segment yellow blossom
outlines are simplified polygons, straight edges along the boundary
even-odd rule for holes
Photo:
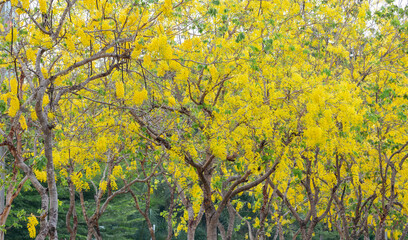
[[[307,142],[308,142],[310,146],[315,146],[324,142],[324,134],[323,130],[319,127],[311,127],[306,130],[305,130],[304,134],[307,138]]]
[[[162,11],[166,14],[170,14],[172,11],[172,1],[170,0],[165,0],[164,4],[162,8]]]
[[[99,189],[103,191],[104,193],[106,191],[107,187],[107,181],[101,181],[99,185]]]
[[[35,238],[36,236],[36,228],[35,228],[39,223],[36,217],[32,214],[27,218],[28,220],[27,227],[28,229],[30,238]]]
[[[30,116],[31,114],[31,119],[34,121],[36,121],[38,118],[35,110],[32,110]]]
[[[124,86],[122,81],[121,80],[117,80],[115,84],[116,90],[116,94],[117,98],[123,98],[124,96]]]
[[[28,0],[21,0],[22,6],[24,9],[29,9],[30,5],[30,1]]]
[[[47,4],[46,0],[39,0],[39,4],[40,10],[42,13],[46,13],[47,11]]]
[[[144,101],[145,100],[147,99],[147,93],[146,89],[141,90],[143,91],[135,91],[133,97],[133,102],[135,105],[140,106]]]
[[[119,165],[118,165],[114,167],[112,171],[112,175],[116,177],[122,177],[123,173],[122,167]]]
[[[112,189],[113,190],[117,190],[118,188],[116,181],[116,180],[115,176],[111,175],[110,178],[110,185]]]
[[[23,115],[20,115],[20,117],[19,122],[22,129],[25,130],[27,129],[27,124],[25,119]]]
[[[71,180],[75,186],[77,191],[88,190],[89,188],[89,187],[88,183],[87,183],[82,180],[82,176],[83,176],[81,172],[74,172],[71,176]]]
[[[13,79],[10,79],[10,90],[12,94],[17,95],[18,89],[18,84],[16,79],[15,78],[11,78]]]
[[[10,103],[10,107],[8,111],[8,115],[12,117],[14,117],[17,113],[20,108],[20,103],[17,97],[15,96],[11,96]]]
[[[34,169],[34,173],[37,179],[41,182],[46,182],[47,180],[47,175],[46,171],[41,171],[36,169],[35,171]]]
[[[50,100],[47,94],[45,94],[43,98],[43,101],[42,106],[46,106],[50,101]]]

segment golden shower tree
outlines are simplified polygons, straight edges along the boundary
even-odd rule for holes
[[[67,223],[71,238],[75,239],[75,194],[94,188],[96,209],[92,216],[88,216],[81,197],[81,208],[88,227],[88,237],[101,238],[98,221],[112,198],[119,194],[131,193],[140,212],[139,197],[130,188],[131,184],[142,181],[150,187],[154,178],[163,173],[166,182],[174,188],[183,210],[179,218],[169,218],[169,238],[185,230],[189,239],[194,239],[196,229],[205,215],[207,239],[230,239],[239,221],[246,224],[249,238],[265,239],[274,233],[282,240],[287,236],[311,239],[319,222],[336,229],[342,239],[352,239],[373,234],[380,240],[387,234],[403,239],[408,230],[402,223],[407,217],[405,184],[407,133],[406,125],[407,103],[406,49],[407,37],[406,10],[386,2],[383,8],[374,11],[366,1],[174,1],[32,1],[10,1],[15,20],[2,30],[1,64],[9,73],[2,83],[2,142],[14,157],[13,188],[29,179],[43,199],[38,239],[57,239],[58,199],[56,180],[68,179],[67,185],[71,194],[69,215]],[[228,214],[229,222],[219,221],[222,214]],[[34,214],[30,222],[31,229],[35,229]],[[248,217],[247,210],[252,211],[257,217]],[[152,239],[155,233],[148,223]],[[251,205],[242,200],[252,198]]]

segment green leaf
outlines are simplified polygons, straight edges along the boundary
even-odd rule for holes
[[[242,33],[239,33],[235,41],[238,43],[245,39],[245,34],[241,32]]]
[[[302,174],[303,176],[302,170],[298,168],[294,168],[293,170],[292,168],[292,174],[293,172],[294,176],[301,180],[302,178]]]
[[[218,0],[213,0],[212,4],[213,2],[213,4],[218,6],[219,4],[220,6],[220,1]]]
[[[327,75],[327,76],[331,76],[331,71],[329,69],[325,68],[323,71],[323,73]]]
[[[2,100],[0,100],[0,113],[4,113],[7,108],[7,107],[6,103]]]
[[[210,8],[207,13],[212,16],[215,17],[217,13],[217,10],[214,8]]]
[[[259,49],[254,46],[251,45],[250,47],[252,51],[257,52],[259,52]]]

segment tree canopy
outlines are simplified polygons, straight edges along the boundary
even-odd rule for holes
[[[103,239],[113,235],[105,235],[105,226],[115,224],[108,218],[126,217],[129,223],[143,222],[146,231],[138,233],[153,239],[196,239],[198,231],[208,239],[232,239],[236,238],[263,239],[309,239],[333,234],[341,239],[406,239],[408,235],[408,127],[406,123],[408,114],[408,6],[401,6],[390,0],[383,2],[360,0],[299,1],[293,0],[198,1],[194,0],[64,0],[13,0],[0,2],[0,91],[0,152],[2,170],[1,217],[1,235],[25,221],[28,237],[39,239],[59,239],[59,232],[70,238]],[[37,194],[38,212],[16,202],[25,191]],[[115,234],[134,238],[132,228],[124,223]]]

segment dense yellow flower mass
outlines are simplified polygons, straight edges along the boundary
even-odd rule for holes
[[[12,117],[14,117],[16,115],[20,108],[20,102],[16,96],[12,95],[10,98],[10,107],[8,111],[8,114]]]
[[[115,83],[116,87],[116,94],[118,98],[123,98],[124,96],[124,86],[123,84],[120,80]]]
[[[75,172],[77,173],[73,173],[70,177],[71,177],[71,180],[75,186],[77,191],[88,190],[89,190],[89,184],[82,179],[83,175],[81,172]]]
[[[275,233],[275,237],[311,239],[319,224],[338,233],[343,240],[388,234],[394,238],[403,237],[408,212],[407,167],[408,129],[406,124],[408,113],[407,36],[406,11],[388,0],[375,8],[370,1],[300,1],[288,0],[266,1],[195,0],[181,1],[170,0],[129,2],[120,0],[38,1],[10,1],[17,17],[11,26],[1,23],[0,67],[8,71],[1,83],[0,108],[2,116],[1,139],[15,158],[14,186],[26,176],[50,206],[42,206],[44,211],[57,212],[58,191],[52,188],[62,187],[73,194],[88,191],[94,193],[94,206],[88,209],[82,204],[83,211],[100,211],[85,220],[91,236],[100,239],[96,224],[112,198],[120,194],[131,194],[140,214],[155,195],[158,186],[168,188],[173,192],[175,213],[167,219],[178,235],[184,230],[191,240],[200,221],[205,221],[207,239],[216,239],[219,231],[223,239],[232,239],[233,229],[242,234],[244,226],[250,239],[262,239]],[[31,215],[28,226],[30,237],[35,236],[36,218]],[[44,221],[40,227],[50,229],[57,221],[57,217],[49,215],[49,226]],[[229,225],[222,221],[228,213],[229,219],[240,219]],[[42,191],[42,183],[48,183],[49,191]],[[147,224],[150,215],[143,214]],[[58,236],[49,231],[48,236]]]
[[[36,217],[32,214],[27,218],[28,220],[27,227],[29,231],[29,234],[30,238],[35,238],[36,236],[36,227],[39,223]]]
[[[34,170],[34,172],[37,178],[40,182],[46,182],[47,180],[47,175],[45,171],[38,170]]]

